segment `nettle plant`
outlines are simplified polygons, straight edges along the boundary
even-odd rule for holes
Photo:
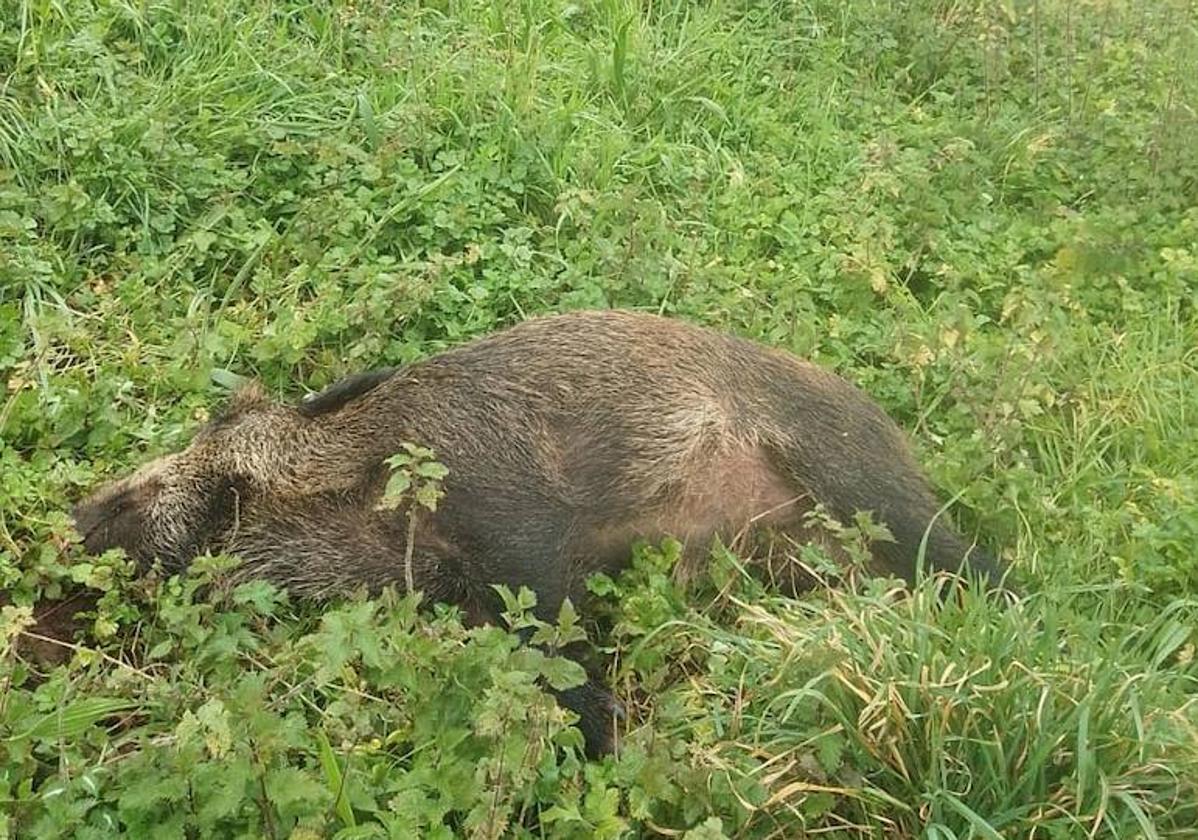
[[[439,500],[445,495],[441,484],[448,473],[448,468],[435,459],[435,453],[430,449],[408,442],[403,442],[402,451],[386,458],[385,463],[392,471],[380,500],[376,505],[377,510],[394,510],[407,505],[408,529],[404,560],[405,584],[409,593],[416,589],[412,565],[414,543],[420,509],[435,513]]]

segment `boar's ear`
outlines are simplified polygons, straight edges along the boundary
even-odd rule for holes
[[[243,412],[255,408],[261,407],[269,403],[269,398],[265,389],[257,379],[246,382],[234,392],[229,403],[229,410],[235,412]]]
[[[214,421],[218,424],[234,420],[238,416],[254,409],[268,405],[270,401],[268,395],[259,381],[255,380],[249,380],[235,390]]]
[[[352,401],[366,394],[391,377],[395,372],[396,368],[388,368],[349,376],[329,386],[321,392],[308,395],[301,400],[297,407],[302,415],[310,418],[337,411]]]

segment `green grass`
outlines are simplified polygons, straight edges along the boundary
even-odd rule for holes
[[[626,0],[396,3],[0,1],[0,529],[0,639],[0,837],[218,836],[727,837],[1198,837],[1198,11],[1191,0],[956,2],[630,2]],[[911,432],[921,457],[962,527],[1005,553],[1026,594],[1010,608],[966,594],[937,607],[932,580],[907,597],[878,582],[851,580],[796,602],[756,588],[718,551],[709,577],[685,593],[668,582],[669,551],[642,550],[634,573],[606,585],[597,643],[612,653],[611,679],[630,711],[619,756],[587,765],[574,752],[579,737],[534,680],[563,673],[499,629],[463,630],[455,615],[389,597],[313,608],[256,584],[229,591],[214,559],[183,579],[139,578],[118,557],[85,558],[71,540],[63,509],[89,486],[184,442],[240,374],[290,397],[366,367],[408,362],[538,312],[617,304],[685,317],[806,354],[863,385]],[[102,594],[64,664],[52,670],[23,660],[14,645],[30,605],[87,587]]]

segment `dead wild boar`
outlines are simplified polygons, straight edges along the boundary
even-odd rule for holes
[[[473,621],[493,620],[498,615],[493,583],[535,590],[540,614],[551,619],[566,596],[581,601],[587,576],[626,565],[634,540],[676,537],[685,545],[684,557],[701,558],[715,537],[730,542],[766,532],[800,542],[821,538],[806,516],[817,503],[843,522],[866,510],[894,535],[871,546],[879,570],[912,579],[923,540],[927,567],[955,571],[963,564],[993,581],[1001,577],[997,561],[950,530],[899,429],[867,395],[836,375],[781,351],[675,320],[619,310],[540,317],[412,365],[352,376],[295,405],[276,403],[254,386],[236,393],[224,413],[200,429],[187,450],[159,458],[78,504],[73,519],[91,553],[121,546],[133,559],[178,568],[203,551],[233,553],[245,561],[238,574],[264,577],[301,596],[321,596],[356,587],[404,586],[406,555],[415,585],[430,599],[458,603]],[[383,462],[407,441],[429,448],[448,469],[438,510],[418,516],[410,555],[408,511],[378,509],[391,469]],[[591,753],[610,746],[609,697],[594,684],[562,698],[578,711]]]

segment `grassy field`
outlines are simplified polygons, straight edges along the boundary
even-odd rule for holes
[[[1198,838],[1198,11],[1193,0],[740,0],[558,0],[403,2],[0,0],[0,454],[0,837],[673,837]],[[938,607],[934,580],[905,595],[886,581],[848,579],[796,602],[757,587],[719,550],[706,577],[684,593],[669,580],[672,546],[645,547],[624,579],[599,582],[595,644],[610,654],[610,680],[629,711],[618,756],[588,764],[566,716],[535,686],[542,662],[500,628],[464,630],[454,612],[391,595],[314,607],[260,584],[222,585],[229,558],[202,558],[186,578],[135,574],[119,556],[84,557],[62,511],[93,484],[181,444],[243,375],[291,398],[354,370],[411,361],[535,313],[607,305],[650,309],[730,330],[813,357],[862,385],[907,429],[959,526],[1008,558],[1024,594],[1012,607],[966,594]],[[55,668],[25,657],[31,606],[82,591],[99,596]]]

